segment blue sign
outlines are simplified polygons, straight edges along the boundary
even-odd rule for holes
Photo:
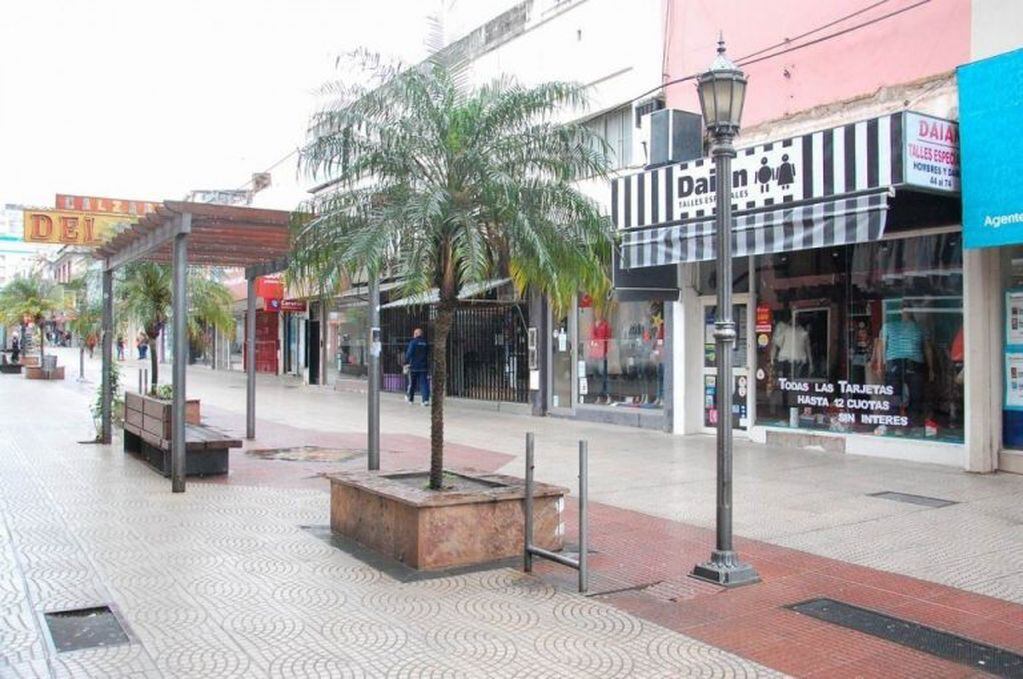
[[[1023,49],[961,66],[957,70],[959,94],[964,246],[968,248],[978,248],[1023,243],[1023,150],[1018,141],[1023,130]]]

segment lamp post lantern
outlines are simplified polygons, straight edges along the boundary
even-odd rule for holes
[[[759,582],[759,575],[751,565],[741,562],[732,545],[732,427],[733,351],[736,339],[736,328],[732,313],[732,256],[731,159],[736,156],[733,141],[739,130],[747,81],[745,75],[725,54],[724,42],[722,37],[719,41],[718,53],[709,70],[698,77],[698,92],[705,125],[712,140],[711,153],[714,159],[716,179],[716,242],[717,290],[715,330],[717,376],[716,393],[717,510],[716,515],[716,547],[708,561],[695,566],[691,576],[725,586],[735,586]]]

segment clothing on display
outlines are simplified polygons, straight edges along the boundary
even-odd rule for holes
[[[769,310],[770,341],[757,345],[756,418],[760,425],[854,433],[963,441],[964,430],[962,377],[966,360],[962,348],[962,249],[960,233],[946,233],[757,257],[758,306]]]
[[[578,309],[579,355],[586,360],[580,360],[579,401],[585,404],[630,407],[656,408],[662,405],[664,376],[663,359],[665,336],[662,302],[620,302],[613,299],[598,311],[588,299],[585,307],[581,302]]]

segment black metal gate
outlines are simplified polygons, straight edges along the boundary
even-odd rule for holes
[[[448,370],[446,395],[491,401],[528,402],[528,376],[527,349],[528,305],[523,302],[501,302],[488,300],[464,305],[457,309],[448,340],[447,357]],[[388,391],[404,391],[406,383],[402,370],[405,349],[416,327],[423,328],[430,342],[435,308],[408,306],[381,310],[383,390]]]

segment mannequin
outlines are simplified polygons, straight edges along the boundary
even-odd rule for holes
[[[883,372],[886,384],[892,387],[893,395],[891,400],[894,406],[909,417],[910,426],[922,425],[924,414],[924,390],[925,380],[934,382],[934,363],[931,348],[924,331],[916,322],[911,313],[903,306],[899,319],[885,322],[877,342],[879,346],[876,356],[884,361],[878,372]],[[881,426],[876,433],[882,434],[886,432],[886,427]]]
[[[594,322],[590,330],[589,347],[589,358],[597,363],[601,381],[601,390],[597,403],[609,403],[608,392],[608,347],[611,337],[611,328],[602,311],[594,309]]]
[[[812,360],[812,351],[809,332],[803,325],[783,320],[776,324],[773,340],[772,355],[772,360],[777,366],[776,374],[790,379],[809,376]]]

